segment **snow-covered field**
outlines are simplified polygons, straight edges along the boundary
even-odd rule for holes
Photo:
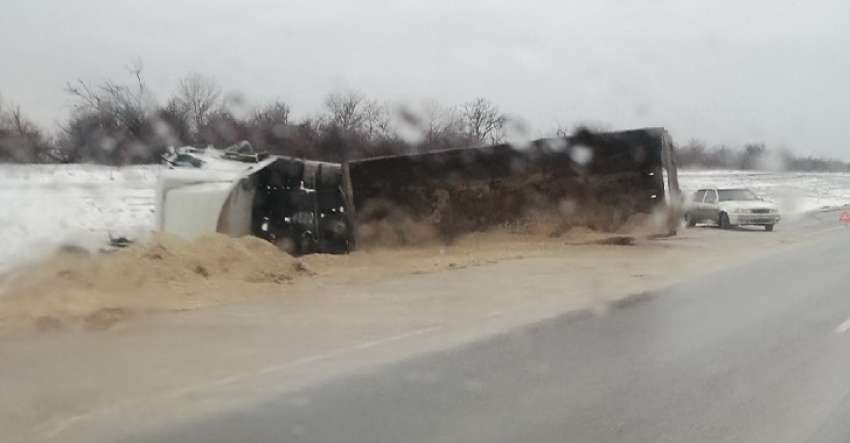
[[[159,166],[116,168],[88,165],[0,165],[0,267],[0,273],[16,264],[44,255],[63,242],[72,240],[78,243],[105,242],[109,235],[131,235],[151,230],[154,222],[154,194]]]
[[[154,194],[159,166],[141,166],[118,168],[88,165],[0,165],[0,272],[20,263],[39,257],[64,242],[72,240],[76,243],[101,244],[107,240],[109,234],[134,236],[152,229],[154,221]],[[787,214],[796,213],[828,206],[850,205],[850,174],[746,172],[736,171],[680,171],[680,188],[689,193],[703,186],[727,187],[732,186],[748,187],[778,203]]]

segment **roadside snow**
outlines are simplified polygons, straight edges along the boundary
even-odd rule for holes
[[[42,256],[66,241],[93,247],[106,244],[109,234],[136,236],[151,229],[154,221],[154,194],[159,166],[117,168],[89,165],[0,165],[0,228],[0,273],[13,266]]]
[[[66,241],[90,247],[106,244],[109,234],[136,237],[152,230],[154,221],[154,196],[159,166],[139,166],[120,168],[89,165],[0,165],[0,273],[22,263],[42,256]],[[689,193],[706,186],[729,187],[747,187],[764,196],[777,202],[787,215],[825,207],[850,204],[850,174],[782,173],[730,171],[679,171],[681,189]]]

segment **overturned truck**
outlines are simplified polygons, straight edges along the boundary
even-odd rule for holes
[[[501,145],[364,159],[340,164],[261,154],[244,142],[226,150],[183,148],[166,154],[157,192],[157,230],[192,238],[208,232],[220,232],[235,236],[252,235],[264,238],[295,254],[315,252],[343,253],[372,240],[377,231],[396,231],[402,243],[416,240],[405,237],[406,226],[414,225],[428,231],[428,235],[447,241],[467,233],[542,216],[559,221],[566,229],[577,224],[608,232],[616,230],[634,214],[666,213],[667,221],[657,234],[674,235],[678,226],[677,205],[680,200],[672,139],[662,127],[603,133],[581,130],[568,137],[537,140],[525,146]]]

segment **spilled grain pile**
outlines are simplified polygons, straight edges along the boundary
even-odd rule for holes
[[[266,241],[253,237],[233,238],[219,234],[209,234],[191,242],[170,235],[160,234],[145,242],[109,254],[91,254],[72,248],[65,248],[46,260],[21,268],[0,278],[0,327],[27,322],[49,328],[80,317],[94,321],[105,318],[110,322],[130,312],[149,310],[182,310],[248,298],[252,289],[244,284],[277,284],[291,280],[300,274],[309,273],[309,269],[292,257],[282,252]]]

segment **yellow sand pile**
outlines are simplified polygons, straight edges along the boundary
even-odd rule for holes
[[[206,235],[192,242],[173,236],[161,234],[144,243],[135,244],[125,249],[106,254],[88,254],[72,249],[64,249],[46,260],[22,268],[0,278],[0,327],[27,319],[49,329],[60,319],[82,317],[98,319],[119,317],[132,310],[186,309],[245,297],[251,287],[243,287],[241,291],[227,291],[231,283],[278,283],[290,280],[300,273],[310,273],[307,267],[267,242],[254,237],[233,238],[219,234]]]

